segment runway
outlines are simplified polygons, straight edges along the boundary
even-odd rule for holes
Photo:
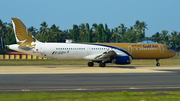
[[[124,91],[122,90],[131,91],[143,91],[166,90],[180,90],[180,66],[175,65],[155,67],[156,66],[108,66],[104,68],[98,67],[90,67],[78,65],[79,66],[59,65],[53,65],[51,66],[0,66],[0,92],[19,91]]]

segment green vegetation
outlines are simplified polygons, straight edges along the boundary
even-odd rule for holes
[[[1,93],[0,96],[0,100],[3,101],[26,101],[24,100],[31,101],[62,101],[60,100],[67,101],[102,101],[100,100],[107,101],[145,101],[179,101],[180,99],[180,91],[159,91],[151,92],[153,91],[147,92],[131,92],[123,91],[121,92],[89,92],[85,93],[75,92],[49,92],[51,93],[45,92],[34,92],[16,93]]]
[[[47,59],[42,60],[40,59],[29,60],[27,59],[11,59],[13,60],[0,59],[0,65],[88,65],[86,64],[90,61],[86,60],[63,60]],[[175,57],[167,59],[160,59],[160,64],[163,65],[180,65],[180,56],[175,56]],[[154,59],[145,59],[139,60],[135,59],[135,61],[134,59],[130,65],[154,65],[156,64],[156,60]],[[116,65],[114,64],[106,64],[109,65]],[[96,62],[95,65],[98,65]]]
[[[85,24],[83,23],[78,26],[79,25],[73,25],[73,28],[68,30],[60,30],[60,27],[54,24],[49,27],[48,28],[48,24],[45,21],[39,25],[42,26],[38,29],[32,26],[28,29],[36,38],[37,39],[42,42],[65,42],[65,39],[73,39],[78,43],[87,43],[92,42],[90,43],[100,42],[105,43],[103,42],[114,43],[133,43],[140,42],[144,40],[151,40],[156,42],[165,44],[172,48],[176,50],[180,50],[180,46],[178,49],[178,47],[180,44],[180,32],[174,31],[170,33],[166,30],[162,30],[162,32],[158,32],[154,33],[155,34],[150,37],[145,37],[145,29],[148,29],[147,26],[146,22],[137,20],[134,25],[130,26],[129,28],[124,26],[126,25],[123,23],[116,27],[112,29],[109,29],[107,24],[103,25],[104,24],[98,24],[94,23],[91,28],[88,23]],[[3,43],[0,52],[1,53],[11,50],[4,48],[5,45],[8,45],[16,43],[13,30],[12,23],[5,23],[4,24],[2,20],[0,20],[0,42]]]

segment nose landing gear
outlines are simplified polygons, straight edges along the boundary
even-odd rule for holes
[[[157,63],[156,66],[160,66],[159,59],[156,59]]]

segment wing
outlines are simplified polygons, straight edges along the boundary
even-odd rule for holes
[[[109,50],[111,51],[106,51],[101,54],[96,54],[90,55],[83,57],[84,59],[93,60],[104,60],[102,61],[110,60],[116,57],[121,56],[125,56],[126,54],[122,52],[120,53],[115,52],[114,50]]]

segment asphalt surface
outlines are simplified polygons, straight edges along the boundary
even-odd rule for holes
[[[180,90],[180,68],[176,67],[175,70],[172,65],[171,67],[161,68],[151,68],[141,69],[144,67],[141,67],[140,71],[147,71],[147,72],[139,73],[133,72],[135,73],[127,73],[128,70],[133,71],[131,68],[125,68],[125,70],[121,68],[117,68],[125,71],[127,72],[115,73],[70,73],[62,74],[64,73],[54,74],[16,74],[0,74],[0,92],[10,92],[17,91],[15,92],[24,91],[72,91],[80,92],[97,91],[124,91],[122,90],[131,91],[140,91],[171,90]],[[135,65],[134,71],[137,71],[138,68]],[[108,70],[106,69],[97,67],[100,68],[97,70]],[[148,72],[148,69],[149,70],[150,70],[155,72]],[[89,69],[85,69],[85,70],[89,71]],[[14,70],[12,69],[11,73]],[[8,71],[10,71],[9,68]],[[25,65],[24,68],[26,67]]]

